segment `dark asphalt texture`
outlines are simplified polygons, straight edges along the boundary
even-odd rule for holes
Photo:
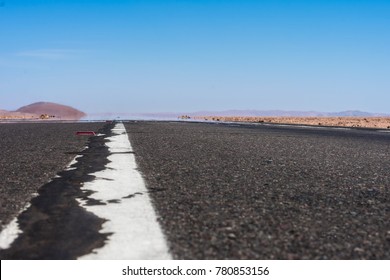
[[[104,123],[49,123],[42,122],[38,123],[0,123],[0,192],[0,211],[1,229],[15,217],[37,193],[39,188],[50,181],[56,174],[64,169],[76,155],[78,151],[83,150],[87,144],[88,140],[88,136],[76,136],[74,132],[83,130],[96,131],[103,127]]]
[[[109,162],[108,157],[110,153],[106,143],[114,124],[110,123],[99,129],[99,135],[89,138],[88,147],[72,154],[76,153],[81,155],[72,166],[72,168],[59,172],[56,178],[39,188],[38,195],[31,200],[29,207],[18,216],[17,220],[21,232],[9,249],[0,250],[0,259],[42,259],[55,260],[76,259],[81,256],[91,253],[93,249],[103,247],[110,234],[99,232],[106,220],[99,217],[87,211],[84,207],[80,206],[79,200],[83,200],[88,205],[106,204],[105,202],[90,198],[91,191],[82,190],[84,183],[95,180],[93,173],[106,169],[105,165]]]
[[[281,126],[178,122],[138,122],[125,123],[141,171],[144,176],[161,224],[168,240],[171,252],[176,259],[390,259],[390,177],[389,173],[390,133],[359,129],[348,130],[308,128]],[[75,199],[85,199],[90,205],[101,202],[88,200],[88,193],[82,190],[82,183],[93,179],[92,173],[103,168],[107,162],[108,150],[104,143],[113,124],[93,123],[19,123],[15,124],[0,124],[0,145],[1,149],[0,166],[0,217],[3,226],[19,213],[28,202],[32,205],[17,218],[23,232],[9,249],[0,251],[0,259],[74,259],[104,245],[107,236],[98,232],[105,221],[84,210]],[[106,136],[80,137],[75,135],[75,130],[100,130]],[[76,154],[83,154],[72,170],[62,171]],[[57,173],[60,177],[53,179]]]
[[[141,171],[145,177],[149,189],[162,226],[167,236],[172,254],[176,259],[390,259],[390,133],[377,132],[373,130],[349,130],[290,127],[259,125],[218,124],[175,122],[138,122],[125,123]]]

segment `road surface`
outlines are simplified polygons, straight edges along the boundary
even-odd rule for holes
[[[129,194],[129,202],[136,197],[149,196],[156,214],[156,219],[163,233],[171,257],[175,259],[390,259],[390,160],[390,132],[358,129],[314,128],[291,126],[178,122],[154,122],[132,121],[124,123],[127,131],[138,168],[144,179],[146,191]],[[39,195],[31,201],[31,206],[17,218],[21,233],[8,249],[0,250],[0,258],[5,259],[77,259],[105,247],[118,234],[102,230],[107,220],[92,213],[82,206],[80,199],[92,206],[100,203],[84,185],[97,181],[96,174],[107,169],[111,153],[106,142],[111,141],[113,125],[107,124],[101,130],[101,135],[91,138],[89,148],[82,153],[74,167],[59,174],[59,178],[41,187]],[[9,205],[2,205],[2,214],[9,222],[13,217]],[[60,141],[56,144],[59,148],[64,144]],[[119,201],[111,202],[121,204],[125,197]]]

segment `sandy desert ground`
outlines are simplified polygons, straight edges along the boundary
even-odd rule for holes
[[[192,119],[206,120],[228,122],[241,122],[264,123],[293,124],[311,125],[320,126],[327,126],[350,127],[375,128],[390,129],[390,117],[246,117],[224,116],[203,116],[201,117],[195,117]]]
[[[36,114],[25,113],[15,112],[9,113],[11,112],[4,111],[0,111],[0,121],[3,120],[32,120],[39,119],[40,116]]]
[[[319,126],[353,127],[368,128],[373,128],[390,129],[390,117],[260,117],[262,116],[254,117],[230,116],[195,116],[193,117],[185,115],[178,118],[181,119],[204,120],[209,121],[234,122],[266,123],[287,124],[295,124]],[[0,121],[15,120],[39,120],[40,116],[35,114],[15,113],[11,115],[0,111]]]

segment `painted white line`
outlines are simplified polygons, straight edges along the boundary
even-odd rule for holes
[[[77,163],[77,159],[83,156],[79,155],[77,155],[69,164],[67,168],[65,169],[66,171],[73,170],[78,169],[72,165],[75,165]],[[61,176],[57,175],[56,174],[56,178],[58,178]]]
[[[107,220],[103,225],[101,233],[110,233],[106,244],[101,248],[96,249],[90,254],[81,257],[78,259],[104,259],[108,260],[119,259],[127,260],[132,259],[144,260],[149,259],[171,259],[165,239],[160,227],[141,174],[137,171],[137,167],[134,156],[131,152],[133,151],[124,126],[122,123],[118,123],[112,131],[114,135],[108,139],[111,141],[106,144],[112,154],[107,158],[111,161],[106,165],[106,169],[92,174],[97,177],[94,181],[85,183],[83,189],[94,191],[89,197],[100,201],[107,204],[103,205],[86,205],[84,201],[78,200],[82,206],[99,217]]]
[[[15,218],[1,231],[0,236],[0,249],[8,249],[16,239],[22,231],[20,230],[17,218]]]
[[[16,239],[22,232],[23,231],[19,228],[18,219],[17,217],[24,211],[28,209],[31,205],[32,204],[28,203],[25,206],[19,213],[11,222],[6,225],[0,233],[0,249],[4,250],[10,248],[12,244]],[[67,166],[68,167],[64,170],[73,170],[77,168],[72,166],[77,163],[77,159],[82,156],[78,155],[77,154]],[[39,195],[38,194],[38,193],[33,193],[31,199]],[[56,178],[61,178],[58,174],[53,177]]]

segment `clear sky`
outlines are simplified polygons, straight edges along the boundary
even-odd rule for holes
[[[160,0],[54,1],[0,0],[0,108],[10,110],[38,101],[50,101],[73,106],[86,112],[148,112],[244,109],[268,109],[334,111],[350,110],[390,113],[390,0],[366,0],[286,1],[270,0]]]

